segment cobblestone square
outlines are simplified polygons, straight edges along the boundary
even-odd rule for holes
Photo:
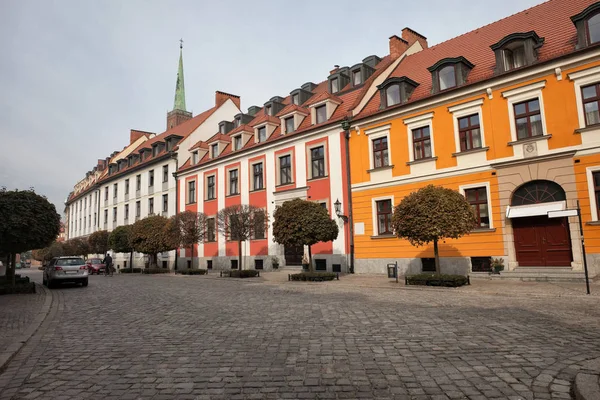
[[[478,293],[470,289],[404,290],[356,286],[343,283],[349,278],[321,284],[294,283],[281,280],[220,278],[211,276],[91,276],[89,288],[65,287],[45,292],[53,299],[45,321],[0,376],[0,399],[359,399],[536,399],[569,398],[572,380],[584,361],[600,356],[600,309],[597,296],[527,296],[509,292],[505,295]]]

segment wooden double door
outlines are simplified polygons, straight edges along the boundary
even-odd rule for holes
[[[512,219],[513,232],[516,252],[516,256],[519,266],[566,267],[571,265],[572,257],[572,252],[568,221],[568,218],[549,218],[545,216],[535,216],[537,217],[516,218]]]

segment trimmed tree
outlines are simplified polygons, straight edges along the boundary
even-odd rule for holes
[[[60,230],[60,215],[56,212],[56,208],[44,197],[35,193],[33,189],[22,191],[8,191],[4,188],[0,188],[0,254],[6,255],[6,275],[10,284],[14,285],[16,255],[27,250],[46,247],[56,239]]]
[[[41,261],[44,265],[54,257],[59,257],[65,255],[63,242],[54,241],[50,246],[40,249],[32,251],[32,255],[35,260]]]
[[[177,243],[172,236],[171,220],[161,216],[155,215],[137,221],[132,225],[131,244],[136,251],[146,254],[150,257],[149,266],[153,268],[157,267],[157,253],[173,250],[177,248]]]
[[[191,267],[194,268],[194,248],[195,244],[203,242],[206,230],[206,216],[203,212],[198,213],[191,211],[183,211],[171,217],[171,227],[174,237],[174,239],[180,247],[187,248],[191,248]]]
[[[229,240],[238,242],[238,267],[240,271],[243,269],[242,260],[242,242],[249,240],[254,236],[259,237],[264,237],[264,233],[267,227],[267,216],[264,209],[250,205],[232,205],[220,210],[217,215],[217,223],[218,231],[224,235]]]
[[[273,235],[275,241],[285,246],[298,246],[303,245],[308,247],[309,269],[313,271],[311,246],[319,242],[326,242],[335,240],[339,232],[338,226],[335,220],[331,219],[328,210],[315,202],[298,199],[285,202],[275,210],[274,216]]]
[[[86,259],[91,250],[91,247],[87,239],[83,238],[73,238],[63,243],[63,254],[67,256],[82,256]]]
[[[400,238],[406,239],[414,246],[421,246],[433,242],[436,273],[440,273],[438,242],[445,239],[456,239],[470,232],[475,225],[476,219],[471,207],[463,195],[454,190],[432,185],[428,185],[407,196],[395,207],[392,219],[392,226],[396,235]]]
[[[108,244],[109,244],[109,248],[118,253],[130,253],[129,269],[134,267],[132,262],[134,249],[131,243],[132,233],[132,225],[122,225],[114,229],[109,235]]]
[[[96,254],[102,254],[103,257],[107,253],[110,248],[108,244],[109,232],[105,230],[101,230],[93,233],[88,237],[88,241],[90,248],[90,252]]]

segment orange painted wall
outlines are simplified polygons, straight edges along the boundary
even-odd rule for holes
[[[595,155],[576,157],[575,159],[581,162],[575,163],[574,166],[576,177],[576,182],[578,197],[582,210],[582,219],[583,223],[586,252],[589,254],[600,253],[600,225],[588,224],[592,221],[591,204],[588,187],[587,170],[588,167],[600,167],[600,153]]]

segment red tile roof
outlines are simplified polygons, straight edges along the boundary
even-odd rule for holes
[[[201,140],[188,149],[191,150],[189,151],[201,148],[204,149],[208,149],[208,146],[206,142]]]
[[[576,29],[570,18],[596,2],[596,0],[551,0],[441,43],[406,57],[393,71],[390,77],[399,77],[406,76],[419,84],[411,96],[409,103],[424,99],[431,96],[432,82],[431,73],[426,69],[442,59],[462,56],[475,65],[468,75],[466,85],[486,80],[494,77],[495,55],[490,46],[512,33],[535,31],[538,36],[545,39],[544,43],[538,50],[538,63],[546,61],[574,51],[576,42]],[[376,93],[356,118],[362,118],[378,112],[380,105],[380,95]]]
[[[310,98],[305,104],[305,106],[309,106],[324,100],[329,99],[335,102],[340,103],[343,101],[338,97],[330,93],[326,92],[323,92]]]
[[[276,116],[278,117],[283,116],[290,113],[294,111],[297,111],[304,114],[310,114],[309,110],[307,108],[298,106],[299,105],[291,104],[282,109]]]
[[[231,141],[231,137],[227,135],[219,133],[218,133],[214,135],[205,143],[211,143],[217,141],[222,141],[229,142]]]
[[[250,126],[246,124],[243,124],[229,132],[228,135],[232,135],[242,132],[254,133],[254,129]]]
[[[253,120],[248,124],[249,126],[254,127],[261,124],[269,122],[275,124],[280,124],[280,119],[276,117],[268,115],[263,114],[262,116],[259,116]]]

